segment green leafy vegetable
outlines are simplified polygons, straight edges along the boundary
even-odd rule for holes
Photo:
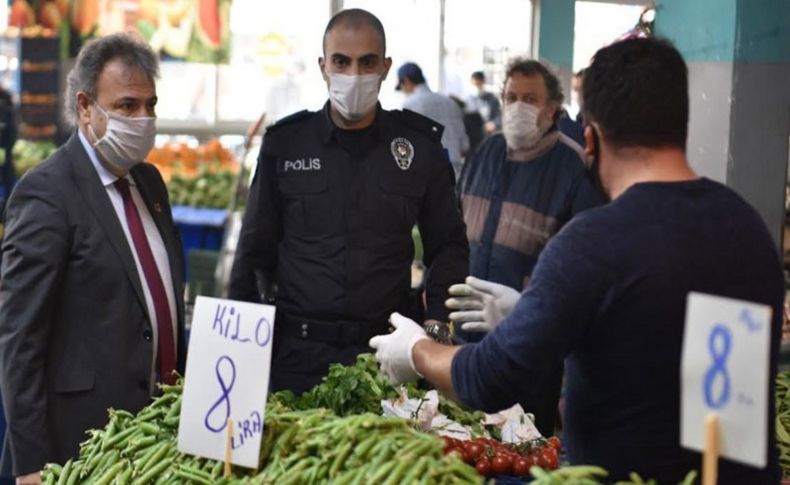
[[[338,364],[332,364],[327,375],[321,383],[297,398],[290,392],[277,392],[271,398],[294,409],[301,410],[320,408],[326,408],[331,410],[339,416],[346,416],[368,412],[377,414],[381,414],[381,400],[394,398],[399,395],[395,389],[379,371],[377,363],[372,354],[360,354],[354,366],[345,366]]]

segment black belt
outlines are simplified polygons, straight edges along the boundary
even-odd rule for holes
[[[275,332],[301,339],[348,345],[366,345],[371,338],[377,335],[386,334],[392,330],[388,322],[339,321],[335,322],[317,321],[313,319],[294,317],[277,312],[276,319]]]

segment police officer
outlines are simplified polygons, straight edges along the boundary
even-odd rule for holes
[[[454,191],[454,174],[440,143],[443,126],[411,111],[384,111],[377,102],[379,89],[393,61],[385,55],[385,33],[377,17],[361,9],[348,9],[335,14],[326,27],[320,69],[328,86],[329,100],[319,112],[303,111],[285,118],[268,129],[261,148],[256,175],[252,183],[230,282],[230,298],[250,301],[275,299],[277,308],[270,390],[289,389],[299,393],[319,383],[332,362],[352,364],[357,354],[370,351],[368,338],[387,330],[390,312],[409,309],[410,269],[414,251],[410,230],[417,222],[423,239],[424,261],[428,267],[423,321],[428,325],[448,319],[444,304],[449,284],[462,281],[468,270],[468,248],[464,225]]]

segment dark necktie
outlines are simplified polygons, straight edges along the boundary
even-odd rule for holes
[[[154,304],[158,333],[158,352],[159,370],[162,382],[169,384],[175,383],[175,348],[171,315],[167,296],[163,282],[145,233],[139,213],[131,195],[128,181],[122,178],[117,180],[114,184],[122,196],[125,213],[129,229],[144,276]]]

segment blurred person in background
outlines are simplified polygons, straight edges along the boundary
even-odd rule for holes
[[[502,114],[500,102],[497,95],[485,89],[486,79],[483,71],[476,71],[472,73],[470,80],[475,89],[475,93],[467,99],[467,110],[471,112],[478,112],[482,117],[484,124],[484,129],[486,134],[491,134],[501,129],[502,125]]]
[[[560,131],[565,134],[583,147],[585,146],[583,131],[584,131],[584,122],[581,107],[581,101],[582,97],[581,92],[584,73],[584,68],[574,74],[571,85],[571,102],[569,108],[564,110],[559,119],[558,124]]]
[[[416,222],[422,237],[427,272],[424,314],[412,316],[430,327],[448,319],[444,302],[449,284],[462,281],[468,269],[468,246],[454,187],[454,175],[441,146],[442,126],[412,111],[385,111],[378,102],[379,89],[391,66],[383,27],[378,18],[363,9],[343,10],[331,18],[324,32],[323,55],[317,62],[328,89],[329,99],[320,112],[300,111],[269,127],[264,137],[245,212],[230,283],[229,298],[254,302],[272,302],[277,306],[270,386],[272,391],[287,390],[300,393],[320,383],[331,363],[352,364],[360,353],[370,352],[369,337],[388,330],[387,316],[394,311],[406,311],[410,308],[411,268],[414,255],[412,229]]]
[[[401,91],[406,95],[402,108],[413,111],[429,118],[444,126],[444,131],[442,135],[442,144],[447,152],[449,160],[452,164],[457,178],[460,174],[464,157],[469,149],[469,141],[463,119],[463,111],[453,100],[446,96],[434,92],[428,87],[421,69],[416,63],[410,62],[401,66],[398,70],[398,84],[396,89]]]
[[[18,130],[16,121],[15,108],[11,94],[5,87],[0,86],[0,147],[3,151],[3,158],[0,167],[0,216],[5,202],[16,181],[16,176],[15,167],[13,159],[13,148],[17,140]],[[2,239],[2,234],[0,231],[0,239]]]
[[[484,124],[483,119],[477,111],[469,111],[465,102],[460,98],[454,95],[450,95],[449,98],[456,103],[463,113],[463,123],[469,142],[469,148],[467,154],[472,154],[485,137]]]
[[[16,174],[13,156],[13,148],[17,140],[18,130],[16,122],[15,108],[13,102],[11,93],[0,85],[0,148],[3,152],[2,164],[0,167],[0,242],[2,241],[4,230],[4,210],[6,201],[16,181]],[[0,257],[0,269],[2,266],[2,261]]]
[[[479,344],[453,347],[430,341],[419,326],[398,314],[390,317],[397,331],[372,339],[381,367],[395,385],[423,376],[443,393],[474,409],[497,411],[518,402],[527,392],[537,401],[548,394],[545,369],[566,363],[567,399],[563,437],[570,464],[598,465],[608,470],[607,481],[626,480],[632,471],[661,484],[679,483],[689,471],[700,468],[702,454],[681,447],[681,365],[688,296],[693,291],[771,306],[769,361],[764,363],[768,388],[763,400],[766,467],[759,468],[720,457],[718,464],[718,484],[775,484],[780,482],[776,433],[775,385],[785,290],[780,255],[761,216],[732,189],[694,173],[686,156],[689,107],[688,70],[679,52],[668,42],[651,38],[620,41],[598,51],[584,77],[586,157],[592,158],[593,173],[611,203],[580,213],[555,236],[541,255],[528,288],[519,298],[481,293],[469,297],[495,327]]]
[[[175,371],[183,372],[185,357],[182,249],[173,223],[166,187],[157,169],[142,161],[154,145],[158,58],[149,46],[127,34],[116,34],[94,40],[83,47],[67,80],[65,117],[75,131],[65,145],[18,181],[6,205],[6,233],[2,245],[2,272],[0,276],[0,385],[8,427],[2,458],[4,470],[11,464],[18,484],[40,484],[40,471],[47,462],[63,463],[77,455],[86,430],[106,426],[108,407],[136,413],[149,403],[157,382],[175,383]]]

